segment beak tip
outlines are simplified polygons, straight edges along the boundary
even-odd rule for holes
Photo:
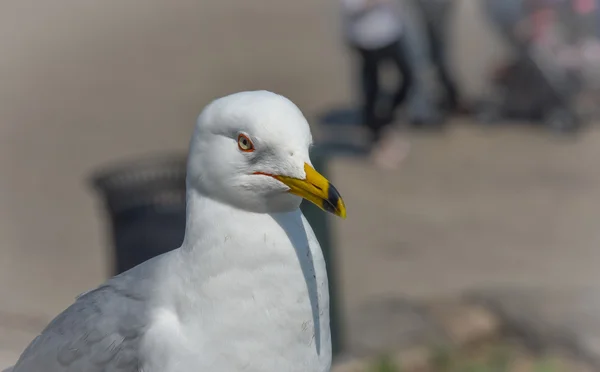
[[[331,183],[311,166],[305,163],[304,169],[307,176],[303,179],[280,175],[272,176],[289,187],[288,192],[304,198],[314,204],[321,209],[327,212],[346,220],[346,209],[343,201],[339,193]]]
[[[347,216],[345,204],[341,198],[338,199],[337,208],[335,209],[337,209],[336,213],[340,218],[345,219],[346,219]]]
[[[347,216],[345,204],[339,194],[337,194],[337,207],[336,205],[337,213],[336,213],[340,218],[345,219],[346,219]]]

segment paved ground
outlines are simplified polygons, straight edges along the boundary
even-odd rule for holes
[[[48,6],[33,0],[8,0],[0,5],[0,170],[0,319],[0,367],[9,363],[41,327],[78,294],[102,281],[108,272],[105,227],[99,203],[84,182],[89,172],[104,163],[133,155],[185,149],[194,120],[201,106],[216,96],[243,89],[271,89],[288,95],[310,114],[333,105],[351,100],[350,66],[338,39],[335,4],[316,0],[293,2],[262,0],[251,3],[233,0],[163,2],[159,0],[85,2],[57,0]],[[349,220],[336,223],[345,303],[350,312],[369,298],[386,294],[433,295],[497,283],[568,288],[597,281],[600,176],[596,160],[600,152],[600,132],[594,131],[578,141],[556,140],[542,133],[514,129],[486,130],[462,123],[444,135],[414,136],[414,151],[400,172],[382,173],[357,160],[336,160],[332,174],[349,207]],[[486,63],[499,49],[474,16],[473,2],[465,2],[457,32],[463,42],[456,48],[456,66],[468,92],[481,88]]]
[[[448,134],[413,136],[413,150],[404,168],[395,173],[385,173],[372,168],[366,163],[342,160],[337,161],[334,177],[349,205],[349,220],[337,223],[341,258],[345,269],[344,278],[349,288],[347,295],[350,300],[358,293],[371,292],[381,294],[399,291],[416,295],[430,295],[493,283],[565,286],[580,284],[592,284],[599,257],[600,233],[598,229],[600,181],[596,160],[600,153],[600,131],[594,130],[578,140],[554,138],[546,133],[524,129],[507,128],[487,130],[476,126],[463,125],[453,128]],[[359,276],[357,272],[361,268],[378,275]]]
[[[598,315],[600,308],[599,296],[600,292],[597,286],[592,286],[566,290],[543,288],[499,288],[471,293],[467,297],[480,303],[496,314],[498,319],[503,323],[506,331],[519,337],[533,350],[544,352],[560,349],[594,366],[596,371],[600,369],[600,319]]]
[[[349,219],[337,224],[346,308],[351,309],[369,297],[392,295],[431,296],[493,286],[535,287],[561,289],[594,285],[598,279],[600,233],[597,222],[600,218],[600,175],[597,171],[596,160],[600,154],[600,131],[594,131],[577,141],[556,138],[536,131],[511,129],[485,130],[479,127],[464,125],[455,128],[445,135],[424,135],[413,138],[413,151],[404,168],[394,173],[384,173],[371,168],[366,164],[343,161],[337,163],[334,177],[347,202]]]

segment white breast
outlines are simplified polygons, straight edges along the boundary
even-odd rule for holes
[[[245,222],[228,232],[221,242],[206,237],[198,242],[203,247],[179,251],[180,261],[171,268],[178,274],[166,277],[162,295],[172,307],[158,309],[154,315],[154,320],[143,344],[149,354],[158,356],[145,364],[143,372],[186,372],[193,370],[268,372],[325,372],[331,369],[331,343],[329,323],[329,301],[327,275],[321,249],[307,220],[298,211],[274,216],[242,212],[234,218]],[[261,231],[256,231],[255,226],[261,226]]]

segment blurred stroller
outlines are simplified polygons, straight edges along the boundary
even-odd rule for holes
[[[478,119],[487,123],[510,119],[540,123],[557,132],[575,132],[582,126],[583,118],[578,109],[578,98],[584,87],[581,65],[560,57],[567,55],[576,39],[572,33],[567,34],[570,28],[565,20],[565,4],[569,5],[570,0],[485,0],[484,4],[487,14],[515,52],[515,57],[511,62],[495,71],[492,77],[492,88],[488,95],[481,101],[477,110]]]

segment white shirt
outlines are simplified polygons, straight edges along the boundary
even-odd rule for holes
[[[364,49],[375,49],[387,46],[399,39],[402,29],[399,12],[399,5],[396,0],[379,0],[379,4],[373,6],[368,4],[369,0],[341,0],[343,11],[344,23],[346,36],[350,43]]]

